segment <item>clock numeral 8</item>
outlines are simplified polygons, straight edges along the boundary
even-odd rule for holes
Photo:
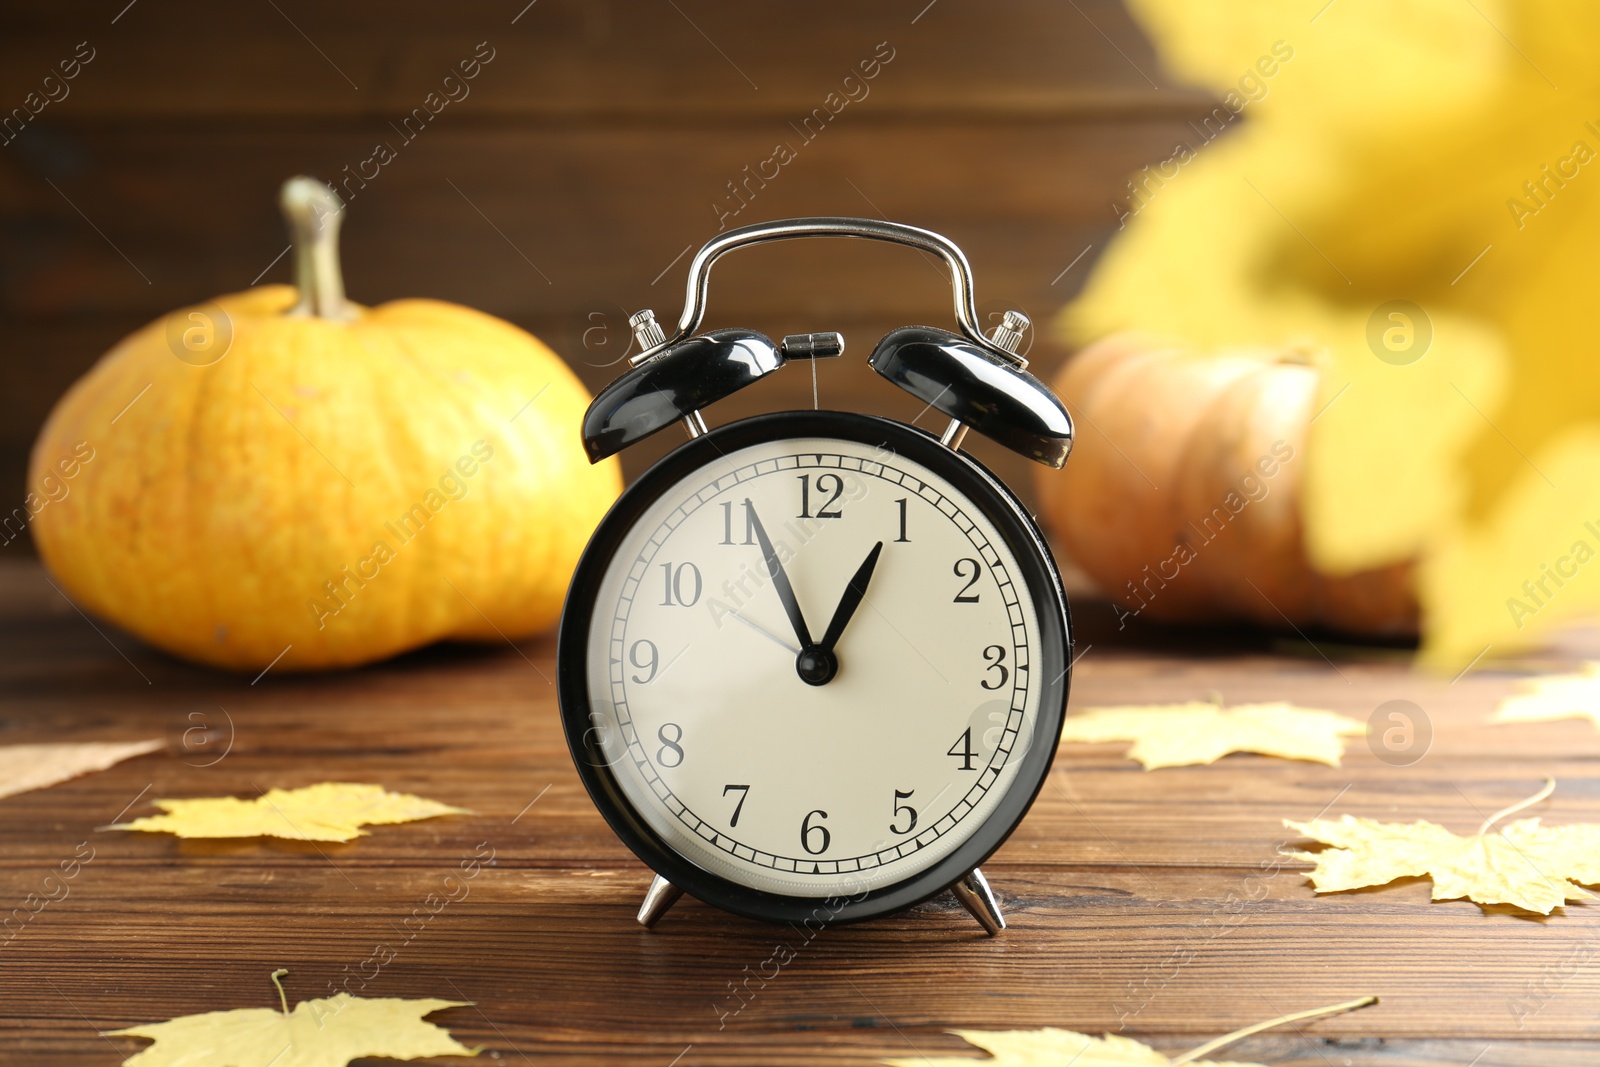
[[[808,813],[802,823],[800,839],[803,848],[808,854],[819,855],[827,851],[831,843],[831,835],[826,826],[819,824],[813,825],[811,819],[816,818],[825,819],[829,816],[825,810],[817,809]],[[812,846],[813,835],[820,835],[820,845],[814,848]]]
[[[678,723],[669,722],[658,728],[658,739],[663,743],[656,756],[656,762],[666,768],[674,768],[682,764],[685,752],[679,743],[683,736],[683,729]],[[668,729],[674,731],[673,736],[668,736]]]

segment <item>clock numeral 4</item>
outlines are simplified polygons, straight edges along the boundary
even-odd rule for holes
[[[914,790],[901,791],[896,789],[894,793],[895,801],[894,811],[895,821],[891,822],[889,829],[894,833],[902,835],[911,833],[917,825],[918,813],[916,809],[907,804],[902,804],[901,801],[910,799],[914,795]],[[903,828],[895,824],[903,811],[907,817],[907,824]]]
[[[842,512],[833,509],[843,494],[845,486],[843,478],[839,475],[830,473],[817,476],[816,487],[819,497],[824,494],[831,494],[814,516],[810,513],[811,493],[810,474],[799,475],[802,491],[802,503],[799,518],[837,519],[842,517]]]
[[[731,791],[738,790],[740,794],[729,824],[730,828],[737,827],[741,811],[747,797],[750,786],[746,784],[726,784],[721,795],[726,796]]]
[[[829,816],[825,810],[815,809],[808,813],[802,823],[800,837],[802,846],[808,854],[819,855],[827,851],[831,843],[831,834],[825,825],[812,823],[813,818],[825,819]],[[820,838],[820,844],[813,848],[814,835]]]
[[[966,771],[971,771],[976,769],[973,763],[981,754],[972,748],[972,730],[969,726],[956,740],[946,754],[962,760],[962,764],[959,769]]]
[[[675,566],[670,563],[662,563],[664,583],[664,598],[661,606],[693,606],[701,596],[703,586],[702,575],[694,563],[685,563]],[[686,572],[689,580],[685,581]]]
[[[968,593],[978,582],[982,574],[982,567],[978,560],[971,558],[962,558],[957,561],[953,568],[953,572],[957,578],[967,579],[966,583],[956,594],[953,599],[953,603],[978,603],[980,599],[979,593]]]
[[[1004,646],[996,644],[986,647],[983,652],[983,658],[988,665],[985,671],[986,677],[979,682],[980,686],[987,690],[997,690],[1005,685],[1010,676],[1010,670],[1003,665],[1006,658],[1006,650]],[[991,683],[992,673],[999,671],[999,677]]]
[[[664,768],[674,768],[682,764],[684,757],[684,750],[680,743],[683,737],[683,729],[678,723],[669,722],[658,728],[658,738],[662,743],[656,757],[656,762]],[[668,736],[669,729],[674,732],[672,736]]]

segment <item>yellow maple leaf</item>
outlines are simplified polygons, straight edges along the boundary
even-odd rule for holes
[[[1304,507],[1308,551],[1319,568],[1338,574],[1417,557],[1427,661],[1455,668],[1492,648],[1501,653],[1534,645],[1557,623],[1600,611],[1600,393],[1588,312],[1600,270],[1594,251],[1600,232],[1600,99],[1600,8],[1574,0],[1462,4],[1436,0],[1329,6],[1322,0],[1230,5],[1223,13],[1179,0],[1131,0],[1130,5],[1175,73],[1213,89],[1222,101],[1164,163],[1133,176],[1129,217],[1062,326],[1079,344],[1124,328],[1178,336],[1203,349],[1246,345],[1319,350],[1323,381],[1308,444]],[[1386,305],[1408,300],[1415,350],[1382,354]]]
[[[1600,730],[1600,663],[1590,662],[1580,674],[1554,675],[1533,679],[1528,684],[1530,692],[1505,698],[1490,720],[1495,723],[1538,722],[1585,718]]]
[[[1462,837],[1432,822],[1386,823],[1346,814],[1338,821],[1320,819],[1307,823],[1284,820],[1285,826],[1331,847],[1318,853],[1294,852],[1292,857],[1317,865],[1307,876],[1318,894],[1382,885],[1404,877],[1432,877],[1434,900],[1469,898],[1480,905],[1505,904],[1546,915],[1565,902],[1593,897],[1582,885],[1600,885],[1600,824],[1575,824],[1558,827],[1542,827],[1538,818],[1521,819],[1491,833],[1495,822],[1551,795],[1555,781],[1547,780],[1546,787],[1533,797],[1493,815],[1473,835]]]
[[[0,747],[0,798],[53,785],[84,774],[105,769],[124,760],[161,749],[164,743],[158,739],[136,742],[119,743],[101,742],[13,745]]]
[[[1227,709],[1217,703],[1191,702],[1171,705],[1147,705],[1092,708],[1065,718],[1061,735],[1063,741],[1089,743],[1132,741],[1127,757],[1141,762],[1146,770],[1176,766],[1208,764],[1230,753],[1241,752],[1339,765],[1344,749],[1343,737],[1362,736],[1368,731],[1365,723],[1327,710],[1303,708],[1282,702],[1241,705]]]
[[[187,838],[236,838],[264,836],[317,841],[348,841],[364,834],[360,826],[392,824],[425,819],[441,815],[469,813],[463,809],[412,795],[389,792],[379,785],[355,783],[322,783],[291,790],[275,788],[256,798],[214,797],[186,799],[160,799],[153,802],[164,812],[107,828],[170,833]]]
[[[422,1017],[445,1008],[468,1006],[468,1002],[437,999],[362,998],[341,992],[332,997],[298,1002],[290,1012],[280,984],[283,1009],[253,1008],[208,1012],[106,1032],[107,1036],[131,1036],[151,1039],[157,1043],[124,1060],[124,1067],[197,1067],[202,1063],[222,1067],[344,1067],[353,1059],[374,1056],[404,1061],[442,1055],[476,1056],[479,1050],[459,1044],[448,1032]],[[273,972],[274,985],[285,971]]]
[[[1172,1059],[1136,1040],[1113,1034],[1096,1037],[1065,1029],[1049,1028],[1033,1030],[999,1031],[952,1030],[948,1031],[991,1054],[992,1059],[982,1060],[959,1057],[900,1059],[885,1060],[892,1067],[973,1067],[976,1063],[1003,1067],[1176,1067],[1187,1064],[1197,1067],[1265,1067],[1257,1063],[1202,1060],[1198,1057],[1245,1037],[1279,1025],[1328,1014],[1358,1009],[1379,1002],[1377,997],[1364,997],[1350,1002],[1294,1013],[1235,1031]]]

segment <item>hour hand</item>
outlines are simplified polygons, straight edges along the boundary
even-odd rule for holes
[[[868,584],[873,574],[883,547],[881,540],[873,548],[850,580],[821,641],[821,649],[831,652],[865,596]]]
[[[745,507],[765,559],[767,571],[793,629],[801,650],[811,647],[813,643],[790,581],[782,565],[750,499],[746,497]]]

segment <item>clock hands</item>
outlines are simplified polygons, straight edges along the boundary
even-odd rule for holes
[[[747,498],[745,502],[749,518],[766,563],[767,571],[796,635],[800,646],[796,658],[797,673],[807,684],[821,686],[832,680],[839,669],[834,648],[863,599],[883,548],[882,540],[876,544],[851,578],[820,642],[813,641],[789,579],[759,518],[752,502]],[[763,634],[787,648],[784,643],[762,629]],[[735,617],[755,629],[760,629],[735,613]]]

